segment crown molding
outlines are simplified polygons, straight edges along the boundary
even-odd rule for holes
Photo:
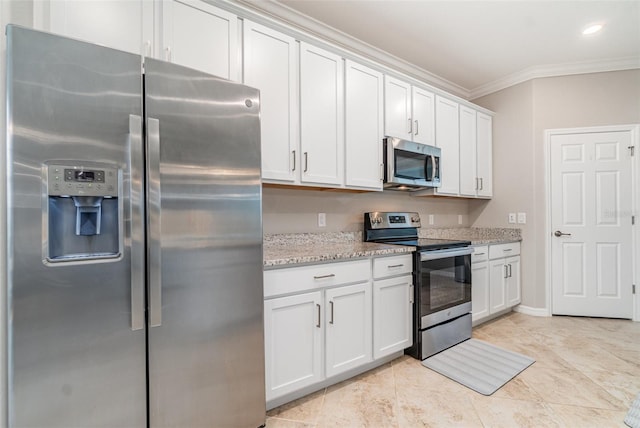
[[[356,54],[413,78],[455,95],[465,100],[469,99],[470,93],[468,89],[408,62],[372,45],[366,43],[358,39],[276,1],[254,0],[234,0],[239,4],[277,19],[285,23]]]
[[[627,70],[640,68],[640,57],[623,57],[603,60],[534,66],[478,87],[470,91],[468,100],[472,100],[527,81],[540,78],[564,76],[570,75]]]

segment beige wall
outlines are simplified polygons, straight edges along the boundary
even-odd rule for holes
[[[350,193],[320,190],[280,189],[264,187],[263,192],[263,210],[264,232],[268,234],[279,233],[327,232],[344,231],[361,231],[363,226],[363,213],[371,211],[414,211],[420,213],[424,227],[428,227],[428,214],[434,214],[435,226],[458,226],[458,214],[463,216],[463,226],[469,226],[468,201],[463,199],[424,197],[415,197],[407,193],[394,191],[355,193]],[[327,226],[323,228],[317,227],[317,215],[320,211],[326,213]]]
[[[523,294],[522,305],[534,308],[546,308],[546,256],[545,235],[546,227],[545,152],[544,131],[548,129],[601,126],[640,123],[640,69],[614,72],[587,74],[537,79],[473,100],[478,104],[497,112],[494,122],[494,182],[496,186],[493,200],[483,207],[470,206],[470,220],[473,226],[503,226],[508,212],[521,209],[527,213],[527,223],[523,228]]]

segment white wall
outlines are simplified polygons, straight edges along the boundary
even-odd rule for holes
[[[546,129],[600,126],[640,123],[640,70],[587,74],[537,79],[473,100],[478,104],[495,111],[494,126],[494,199],[484,207],[470,206],[470,220],[473,226],[503,226],[508,212],[523,210],[527,212],[528,222],[523,228],[523,252],[522,256],[523,288],[522,305],[534,308],[545,308],[547,295],[545,287],[547,254],[545,245],[546,215],[544,133]]]

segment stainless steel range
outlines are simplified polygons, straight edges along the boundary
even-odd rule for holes
[[[463,241],[419,238],[418,230],[421,226],[419,214],[414,212],[370,212],[364,214],[365,241],[392,244],[416,246],[416,250],[413,255],[414,305],[413,313],[414,337],[413,346],[404,352],[422,360],[471,337],[471,256],[472,250],[470,241]]]

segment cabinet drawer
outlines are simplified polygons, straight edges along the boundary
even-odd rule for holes
[[[489,258],[493,260],[498,258],[514,256],[520,254],[520,242],[514,242],[510,243],[494,245],[489,246]]]
[[[374,258],[373,261],[373,278],[381,278],[411,273],[413,269],[413,262],[411,254],[406,255]]]
[[[370,259],[345,262],[323,264],[291,268],[287,268],[265,271],[264,274],[264,298],[278,295],[316,289],[343,284],[364,281],[368,280],[370,275]]]
[[[474,247],[474,253],[472,253],[471,258],[472,263],[484,261],[488,260],[489,248],[488,246],[476,246],[478,247]]]

